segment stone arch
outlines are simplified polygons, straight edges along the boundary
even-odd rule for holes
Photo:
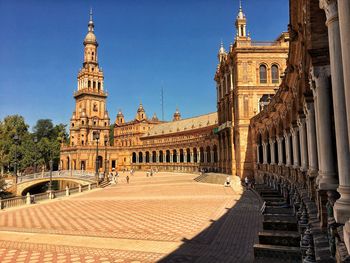
[[[184,150],[182,149],[180,149],[180,161],[179,159],[180,163],[182,163],[184,162]]]
[[[162,150],[160,150],[159,153],[159,162],[162,163],[164,162],[164,154]]]
[[[142,163],[143,161],[143,153],[141,152],[139,152],[139,157],[138,155],[139,161],[139,163]]]
[[[211,157],[211,149],[209,145],[206,147],[206,159],[207,163],[211,163],[212,162]]]

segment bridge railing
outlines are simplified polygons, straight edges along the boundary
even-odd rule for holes
[[[98,187],[96,183],[92,183],[92,184],[85,185],[83,186],[79,185],[78,187],[70,188],[67,187],[66,189],[53,191],[51,193],[49,192],[42,193],[31,195],[28,192],[27,196],[23,196],[10,198],[6,199],[0,199],[0,210],[2,209],[16,207],[28,204],[31,204],[39,202],[45,200],[52,199],[56,197],[68,196],[77,193],[88,191],[94,189]]]
[[[63,177],[72,177],[81,179],[85,179],[94,180],[95,176],[95,173],[81,170],[62,170],[58,171],[53,171],[52,174],[52,178]],[[47,172],[37,173],[21,176],[18,177],[17,182],[20,183],[37,179],[44,178],[48,178],[50,177],[50,173],[49,171]]]

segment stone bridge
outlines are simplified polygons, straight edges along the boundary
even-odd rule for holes
[[[68,181],[83,185],[85,185],[96,182],[96,178],[94,173],[85,171],[77,170],[66,170],[62,171],[52,171],[52,181]],[[19,196],[27,189],[33,186],[41,183],[50,181],[50,172],[45,172],[43,173],[36,173],[18,177],[16,191],[16,195]]]

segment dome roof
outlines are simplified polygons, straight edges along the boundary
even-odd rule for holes
[[[117,114],[117,117],[124,117],[124,116],[121,110],[119,110]]]
[[[141,112],[145,111],[141,102],[138,108],[137,112]]]
[[[95,34],[93,32],[89,31],[86,36],[84,40],[84,44],[90,43],[95,44],[97,43]]]

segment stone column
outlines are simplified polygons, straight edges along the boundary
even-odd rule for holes
[[[282,144],[283,138],[279,136],[277,137],[278,149],[278,165],[283,165],[283,155],[282,151],[283,149]]]
[[[184,155],[184,163],[187,163],[187,152],[184,152],[183,157]]]
[[[201,162],[200,155],[200,151],[198,151],[197,154],[197,163],[200,163]]]
[[[295,124],[294,124],[292,129],[291,129],[293,149],[293,162],[294,160],[293,167],[295,168],[299,168],[300,165],[299,149],[298,128],[299,127]]]
[[[177,154],[177,163],[180,163],[180,154],[181,153]]]
[[[153,163],[153,153],[150,153],[149,156],[149,163]]]
[[[262,142],[263,152],[263,164],[267,164],[267,142]]]
[[[208,152],[204,151],[204,163],[207,163],[207,153]]]
[[[339,184],[338,192],[342,195],[336,202],[334,206],[334,214],[335,218],[338,223],[344,223],[350,218],[350,175],[349,177],[350,165],[349,136],[348,131],[346,109],[343,68],[342,61],[340,33],[338,14],[337,0],[320,0],[320,7],[325,10],[327,19],[326,24],[328,28],[329,44],[331,71],[332,88],[334,112],[335,131],[336,135],[337,155],[338,164]],[[349,10],[341,10],[342,12],[350,12]],[[343,2],[342,6],[347,6]],[[348,71],[345,75],[349,75]]]
[[[305,119],[304,117],[300,117],[298,120],[299,133],[299,137],[300,141],[299,141],[301,149],[300,154],[301,152],[301,163],[300,161],[302,171],[307,171],[308,167],[308,158],[307,139],[306,128],[305,123]]]
[[[292,151],[290,141],[290,136],[291,136],[289,132],[285,131],[284,132],[285,143],[286,157],[286,166],[288,167],[292,165],[291,160]]]
[[[170,153],[170,163],[173,163],[173,155],[174,157],[173,153]]]
[[[194,163],[194,153],[192,152],[190,152],[190,162],[193,163]]]
[[[350,10],[350,1],[346,0],[338,0],[339,23],[342,53],[343,72],[348,72],[344,76],[344,83],[345,95],[347,115],[347,119],[348,131],[350,131],[350,73],[349,75],[350,69]],[[350,142],[350,132],[348,137]],[[349,251],[349,245],[348,248]]]
[[[316,111],[317,125],[317,139],[319,139],[318,149],[319,157],[319,190],[336,190],[338,185],[338,181],[335,166],[335,155],[330,147],[334,142],[334,138],[332,138],[331,121],[331,89],[329,82],[330,70],[329,66],[322,66],[318,67],[312,67],[311,73],[316,84],[316,86],[313,91],[315,99],[317,112]]]
[[[214,151],[211,151],[210,153],[211,159],[210,157],[211,163],[214,163]]]
[[[274,137],[270,138],[269,142],[270,144],[270,150],[271,160],[271,164],[276,164],[276,158],[275,147],[276,139],[277,138]]]
[[[167,152],[163,153],[163,163],[166,163],[166,153]]]
[[[260,163],[261,159],[260,161],[259,150],[261,146],[258,144],[256,145],[257,159],[257,163]]]
[[[159,154],[160,153],[156,152],[156,163],[159,163]]]
[[[308,173],[309,177],[315,177],[317,176],[318,168],[318,159],[316,134],[315,117],[314,103],[312,102],[306,102],[305,110],[306,116],[306,124],[307,138],[307,142],[308,148],[307,146],[308,154]]]

